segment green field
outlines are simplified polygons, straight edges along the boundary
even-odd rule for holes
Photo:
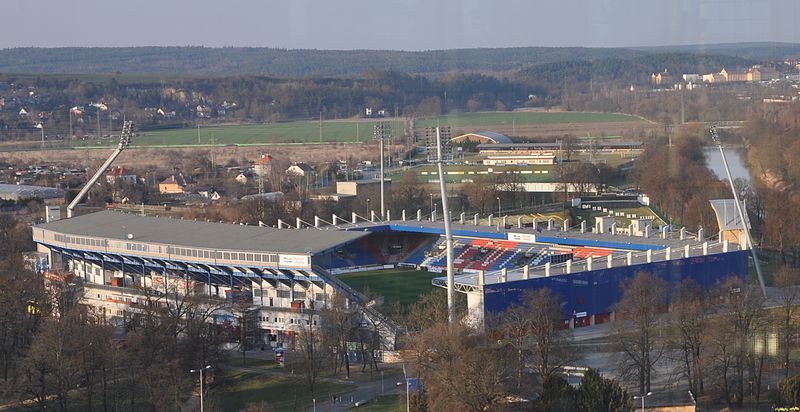
[[[220,386],[211,392],[214,399],[215,410],[235,411],[242,410],[249,404],[256,404],[260,402],[266,402],[272,410],[280,411],[287,410],[309,410],[313,404],[312,397],[308,389],[299,376],[269,376],[251,372],[231,371],[224,371],[220,378]],[[333,394],[341,394],[352,390],[353,386],[333,383],[325,381],[318,381],[315,390],[315,398],[320,399],[330,399]]]
[[[417,301],[418,296],[434,289],[431,283],[431,279],[442,275],[411,269],[396,268],[343,274],[337,277],[360,292],[369,291],[373,294],[383,296],[386,302],[393,301],[399,302],[403,306],[412,304]]]
[[[232,125],[200,127],[198,139],[198,128],[189,128],[140,132],[132,140],[131,146],[138,147],[211,146],[280,144],[291,143],[359,143],[368,142],[373,139],[373,126],[378,121],[333,120],[323,122],[321,141],[319,121],[304,121],[243,125]],[[76,147],[85,146],[108,146],[116,144],[116,138],[99,142],[91,138],[85,142],[75,144]],[[394,135],[402,135],[404,124],[400,122],[390,122],[396,131]]]
[[[566,112],[476,112],[474,113],[458,113],[432,118],[422,119],[416,122],[416,127],[432,127],[438,125],[448,125],[454,128],[483,127],[514,123],[519,126],[567,123],[585,123],[608,122],[640,121],[638,117],[624,114],[610,113]]]

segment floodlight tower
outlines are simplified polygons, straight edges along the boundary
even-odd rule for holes
[[[374,138],[379,140],[380,162],[380,211],[381,219],[386,219],[385,206],[385,191],[384,184],[385,186],[384,163],[384,139],[391,135],[391,124],[384,122],[375,123],[374,130]]]
[[[130,139],[134,133],[134,126],[132,121],[125,121],[123,127],[120,140],[117,147],[114,151],[81,190],[67,207],[67,217],[69,218],[73,217],[74,209],[84,198],[91,188],[114,161],[130,143]]]
[[[710,134],[713,141],[718,146],[731,189],[738,214],[744,230],[746,242],[750,249],[754,262],[761,291],[766,299],[767,294],[760,265],[750,232],[746,222],[745,215],[740,203],[739,199],[733,180],[732,176],[723,147],[722,141],[720,139],[715,126],[712,126],[710,130]]]
[[[442,206],[442,212],[445,230],[447,269],[447,290],[448,312],[448,320],[450,324],[456,323],[455,302],[454,269],[453,242],[448,202],[443,165],[445,158],[443,155],[442,142],[443,136],[449,139],[449,127],[444,134],[442,128],[437,127],[436,131],[437,165],[441,196]]]

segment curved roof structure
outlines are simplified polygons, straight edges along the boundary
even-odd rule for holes
[[[508,144],[513,143],[509,137],[499,133],[490,131],[481,131],[477,132],[469,133],[452,138],[450,142],[461,142],[468,139],[472,140],[474,139],[479,141],[479,143],[484,143],[499,144],[497,143]]]

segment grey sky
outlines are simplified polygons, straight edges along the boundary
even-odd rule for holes
[[[4,29],[0,39],[0,48],[32,46],[146,46],[150,45],[257,46],[291,48],[342,49],[392,49],[419,50],[476,47],[541,46],[585,46],[589,47],[640,46],[758,41],[799,42],[799,0],[490,0],[404,0],[382,1],[330,0],[194,0],[104,0],[0,0]]]

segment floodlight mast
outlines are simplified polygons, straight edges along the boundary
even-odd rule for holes
[[[764,297],[766,298],[767,294],[759,260],[757,256],[756,249],[746,222],[745,215],[740,203],[739,199],[723,147],[721,139],[720,139],[715,126],[712,126],[710,130],[710,134],[713,141],[718,146],[731,189],[733,195],[736,208],[745,233],[746,244],[749,246],[756,270],[760,288]]]
[[[448,320],[450,324],[456,323],[455,302],[455,295],[453,259],[453,242],[448,202],[443,170],[443,156],[440,127],[436,126],[436,130],[437,152],[438,156],[437,165],[441,196],[443,217],[445,229],[447,272],[447,290],[448,312]]]
[[[117,147],[114,151],[70,203],[67,207],[67,217],[72,218],[74,213],[74,209],[83,199],[94,185],[113,162],[120,155],[122,151],[128,147],[131,138],[133,134],[133,121],[125,121],[123,127],[119,143]]]

